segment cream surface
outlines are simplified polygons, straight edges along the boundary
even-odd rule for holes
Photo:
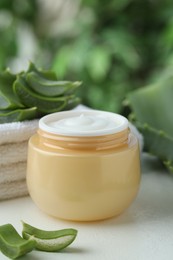
[[[49,125],[57,129],[68,131],[80,131],[85,132],[94,130],[104,130],[115,127],[116,125],[116,123],[112,120],[108,118],[104,118],[103,116],[99,115],[97,116],[96,114],[95,116],[89,115],[80,114],[79,116],[72,117],[49,123]]]
[[[128,125],[128,120],[122,116],[114,113],[94,110],[84,110],[82,111],[72,111],[60,112],[49,115],[42,118],[39,123],[39,127],[43,130],[48,132],[62,135],[85,136],[95,136],[116,133],[127,129]]]

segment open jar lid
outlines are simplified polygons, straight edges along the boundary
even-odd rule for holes
[[[120,115],[115,113],[96,110],[72,110],[70,111],[58,112],[44,116],[39,121],[39,128],[44,131],[54,134],[66,136],[98,136],[118,133],[128,128],[128,120],[124,117]]]

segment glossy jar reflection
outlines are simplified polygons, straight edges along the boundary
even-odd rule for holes
[[[50,120],[52,115],[42,119],[38,133],[31,137],[29,142],[27,172],[27,181],[29,192],[34,202],[45,212],[56,217],[69,220],[82,221],[89,221],[105,219],[118,215],[128,207],[136,196],[139,187],[140,177],[140,168],[138,142],[136,138],[129,130],[127,126],[119,130],[105,135],[101,135],[87,136],[86,133],[80,136],[74,135],[67,135],[58,134],[50,128],[46,126],[46,122]],[[82,112],[77,111],[54,113],[54,118],[61,113],[61,117],[77,115]],[[92,113],[92,111],[88,112],[82,111],[85,113]]]

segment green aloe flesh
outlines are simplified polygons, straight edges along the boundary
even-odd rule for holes
[[[35,248],[35,241],[33,240],[26,240],[21,237],[17,232],[14,227],[10,224],[8,224],[0,226],[0,250],[3,254],[12,259],[15,259],[20,257],[31,251]]]
[[[14,85],[14,91],[18,96],[22,102],[26,107],[31,107],[36,106],[38,110],[39,111],[44,113],[48,112],[49,113],[56,112],[62,110],[66,105],[69,98],[69,96],[61,97],[47,97],[41,96],[32,91],[24,85],[26,84],[20,75],[15,82]]]
[[[9,258],[16,259],[22,256],[35,249],[48,252],[55,252],[63,249],[70,245],[75,239],[77,235],[77,230],[69,228],[70,229],[65,229],[53,231],[47,231],[38,229],[26,223],[22,222],[23,224],[23,230],[22,232],[23,238],[19,235],[15,228],[11,224],[7,224],[0,226],[0,251]]]
[[[138,128],[143,134],[145,138],[145,146],[146,146],[149,153],[153,154],[158,156],[169,169],[170,170],[173,172],[173,170],[171,170],[171,168],[173,165],[173,137],[168,136],[165,132],[161,131],[157,131],[159,130],[153,128],[146,124],[142,124],[138,122],[136,122],[136,125]]]
[[[0,109],[10,109],[19,107],[23,107],[23,106],[20,102],[18,98],[15,94],[12,89],[13,83],[16,79],[16,77],[17,76],[13,75],[8,69],[3,72],[3,74],[1,71],[0,76]]]
[[[80,102],[80,98],[74,96],[70,98],[67,102],[66,106],[64,110],[70,110],[77,106]]]
[[[0,110],[0,124],[5,123],[7,123],[19,121],[23,121],[27,119],[28,120],[30,120],[36,118],[38,114],[38,111],[36,107],[33,107],[29,108],[24,108],[12,110]]]
[[[35,72],[36,73],[41,77],[45,78],[46,79],[55,81],[58,80],[56,73],[54,71],[48,70],[38,69],[33,62],[30,62],[29,65],[28,69],[26,73],[27,74],[31,72]]]
[[[65,95],[70,93],[71,95],[81,84],[81,82],[60,81],[55,81],[49,80],[39,76],[39,75],[34,72],[32,72],[27,74],[26,80],[29,85],[36,93],[44,95],[50,97],[48,96],[53,97]]]
[[[169,77],[163,82],[156,84],[137,90],[130,94],[128,98],[132,111],[131,117],[136,125],[144,136],[145,147],[146,151],[155,155],[162,161],[169,171],[173,172],[173,116],[172,118],[173,104],[172,100],[173,94],[173,77]]]
[[[39,229],[36,228],[28,224],[23,222],[23,229],[22,234],[25,239],[34,240],[36,244],[36,249],[43,251],[51,251],[49,252],[59,251],[65,248],[71,244],[75,239],[77,235],[77,230],[75,229],[65,229],[53,231],[47,231]]]
[[[31,61],[27,71],[23,71],[15,75],[11,73],[9,69],[5,70],[4,72],[0,72],[0,123],[5,123],[29,120],[34,118],[38,118],[44,115],[55,112],[71,109],[80,103],[80,99],[76,95],[76,91],[81,84],[81,82],[61,81],[58,80],[56,75],[53,71],[47,70],[38,69]]]

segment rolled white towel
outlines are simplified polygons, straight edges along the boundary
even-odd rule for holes
[[[22,141],[24,142],[13,143],[0,145],[0,167],[2,166],[5,165],[10,165],[13,163],[22,162],[27,160],[27,153],[28,141]],[[0,168],[0,172],[2,171],[1,168]]]
[[[11,182],[25,180],[26,178],[26,161],[24,162],[15,163],[3,166],[0,167],[0,186],[5,183],[9,183]],[[17,187],[16,188],[17,190]]]
[[[0,124],[0,145],[7,143],[16,143],[28,140],[36,131],[38,127],[38,121],[37,119],[35,120],[31,120],[20,122],[16,122],[10,123]]]
[[[18,197],[22,197],[28,195],[28,192],[26,182],[25,180],[21,180],[21,181],[8,182],[1,184],[0,185],[0,201],[7,199],[17,198]]]

